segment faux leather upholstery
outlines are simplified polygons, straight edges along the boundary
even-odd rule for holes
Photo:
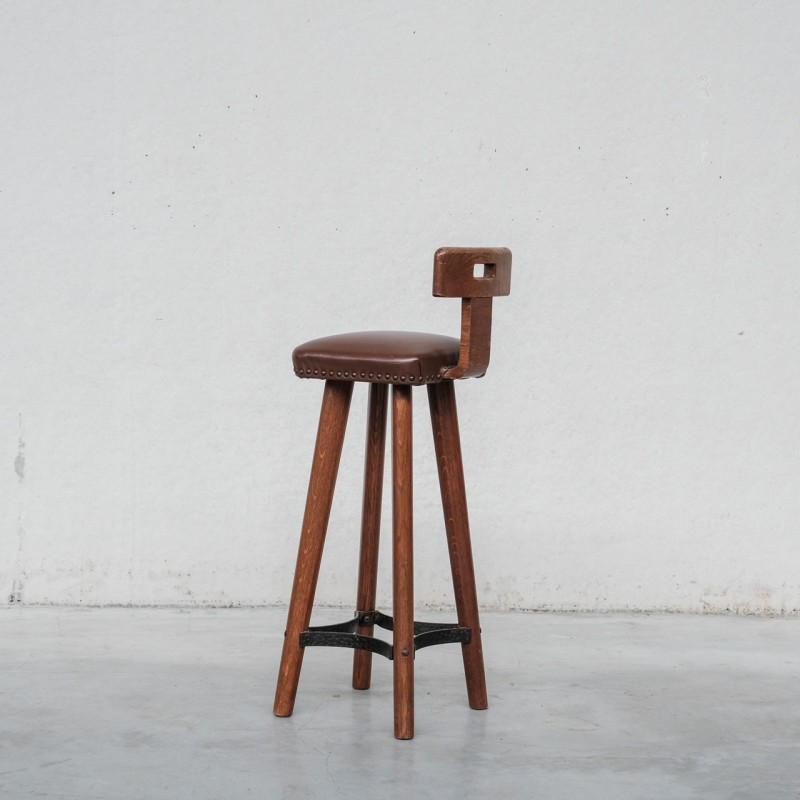
[[[361,381],[375,383],[422,385],[441,381],[441,371],[456,364],[459,358],[460,343],[458,339],[437,334],[389,331],[376,331],[341,334],[313,340],[298,346],[293,353],[293,362],[296,375],[303,378]]]

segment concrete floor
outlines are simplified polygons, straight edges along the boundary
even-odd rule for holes
[[[210,610],[54,609],[14,607],[0,610],[0,798],[39,797],[90,800],[285,798],[541,798],[545,800],[607,800],[643,799],[768,800],[800,797],[800,620],[664,615],[487,614],[483,618],[491,709],[478,713],[467,709],[458,645],[421,650],[417,659],[417,737],[402,743],[392,737],[391,663],[376,657],[373,690],[357,693],[348,688],[350,651],[314,648],[307,652],[295,716],[285,720],[272,717],[271,703],[285,613],[282,609]],[[343,621],[348,612],[325,610],[315,622]]]

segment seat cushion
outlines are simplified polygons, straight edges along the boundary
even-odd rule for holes
[[[441,369],[458,363],[460,344],[458,339],[437,334],[390,331],[376,331],[341,334],[312,340],[297,347],[292,354],[295,372],[299,377],[395,384],[423,384],[439,382]]]

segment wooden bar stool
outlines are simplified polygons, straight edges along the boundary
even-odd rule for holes
[[[282,718],[293,713],[305,646],[340,646],[354,649],[353,688],[369,689],[373,652],[394,661],[394,736],[403,740],[414,736],[414,660],[416,650],[435,644],[458,642],[462,647],[469,705],[474,709],[488,708],[478,609],[453,380],[484,375],[489,364],[492,298],[510,293],[511,253],[507,248],[447,248],[438,249],[434,257],[433,296],[462,297],[461,339],[426,333],[396,332],[360,332],[332,336],[307,342],[293,350],[293,364],[298,377],[325,380],[325,385],[273,712]],[[338,625],[309,627],[354,382],[370,383],[359,571],[354,619]],[[414,622],[413,590],[412,487],[412,387],[427,386],[457,613],[457,624]],[[392,386],[393,549],[393,617],[375,609],[386,425],[388,384]],[[373,636],[375,625],[393,632],[392,645]]]

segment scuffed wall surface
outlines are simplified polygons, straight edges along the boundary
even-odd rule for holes
[[[350,328],[405,327],[456,333],[459,304],[430,298],[432,252],[441,244],[507,245],[515,252],[512,296],[495,302],[494,353],[488,377],[458,385],[481,602],[490,608],[635,609],[785,613],[800,611],[800,271],[800,114],[800,7],[793,3],[308,3],[187,3],[7,4],[0,33],[0,236],[0,602],[13,603],[156,604],[273,604],[287,601],[322,386],[294,379],[288,355],[299,341]],[[365,392],[356,391],[318,599],[353,604]],[[418,603],[447,606],[451,595],[424,393],[415,393]],[[382,556],[382,600],[388,603],[388,541]]]

